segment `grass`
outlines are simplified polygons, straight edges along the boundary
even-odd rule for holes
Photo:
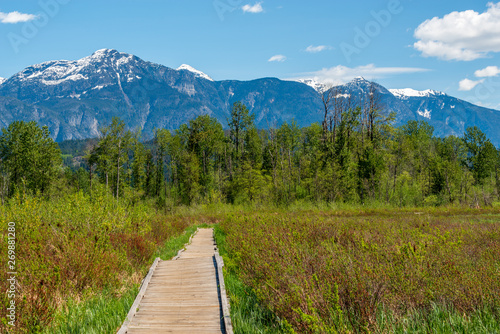
[[[245,286],[238,276],[237,268],[234,265],[226,250],[225,233],[217,226],[215,226],[215,237],[220,254],[223,258],[224,262],[224,279],[230,303],[230,309],[232,325],[235,334],[246,334],[250,333],[271,334],[288,333],[288,327],[286,321],[282,321],[268,309],[262,305],[251,288]]]
[[[133,287],[138,285],[156,256],[166,259],[175,255],[189,238],[189,234],[182,234],[187,228],[189,233],[197,229],[191,225],[211,224],[216,218],[198,213],[191,215],[172,214],[157,210],[153,203],[136,200],[125,195],[118,201],[114,200],[102,185],[95,185],[91,196],[80,192],[70,192],[59,198],[51,199],[36,196],[17,194],[0,207],[0,253],[7,254],[7,222],[16,222],[16,263],[18,290],[16,297],[17,316],[16,321],[16,333],[37,333],[51,326],[55,316],[65,309],[70,300],[85,303],[105,292],[111,302]],[[0,307],[0,333],[9,329],[7,322],[7,307]],[[7,291],[7,270],[0,271],[0,289]],[[7,305],[9,301],[8,295],[3,292],[0,296],[0,305]]]
[[[394,209],[374,208],[363,210],[322,211],[317,209],[289,212],[278,210],[265,210],[244,215],[230,214],[221,222],[218,234],[224,236],[226,271],[230,278],[233,274],[243,286],[234,285],[235,318],[251,315],[252,305],[246,305],[239,311],[240,296],[253,295],[250,303],[259,302],[264,310],[272,310],[281,320],[283,330],[291,330],[284,324],[289,324],[296,333],[334,333],[353,332],[396,333],[415,332],[500,333],[500,211],[496,209],[472,209],[450,207],[446,208]],[[261,326],[257,323],[256,328],[265,329],[269,318]],[[259,332],[248,326],[246,332]]]
[[[500,333],[500,324],[498,318],[499,310],[494,311],[487,308],[475,311],[467,315],[459,312],[451,307],[444,307],[433,303],[429,311],[421,311],[415,310],[407,316],[397,320],[391,313],[381,310],[378,315],[377,320],[378,327],[376,332],[383,333],[394,333],[398,334],[411,333],[434,333],[438,334],[457,333],[461,333],[466,334],[470,333],[481,334],[489,334]]]
[[[136,285],[125,291],[121,296],[116,296],[113,292],[106,291],[83,302],[79,303],[74,300],[69,300],[66,304],[63,310],[61,310],[55,318],[51,327],[43,331],[43,334],[76,334],[85,333],[92,334],[115,333],[121,325],[138,293],[138,286]]]
[[[18,295],[18,333],[111,333],[117,329],[133,301],[140,281],[155,258],[169,259],[177,254],[197,227],[208,227],[218,223],[216,238],[225,263],[225,278],[231,305],[231,314],[236,333],[247,333],[422,332],[500,332],[500,207],[479,210],[455,207],[390,209],[376,203],[364,206],[318,204],[304,206],[299,202],[285,208],[254,205],[203,205],[175,208],[171,213],[156,209],[151,203],[128,201],[125,197],[119,201],[109,201],[110,195],[102,189],[95,188],[92,197],[79,193],[71,193],[56,200],[47,200],[32,196],[14,197],[0,208],[0,221],[16,221],[18,284],[23,288]],[[0,333],[5,329],[5,306],[0,311]],[[3,232],[0,253],[7,253],[7,235]],[[0,273],[1,287],[6,283],[6,270]],[[5,294],[0,294],[0,306],[9,302]]]

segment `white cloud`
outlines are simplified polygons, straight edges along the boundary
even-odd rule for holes
[[[480,84],[485,81],[483,80],[485,79],[475,81],[473,80],[468,79],[464,79],[459,82],[459,90],[462,91],[469,91],[471,90],[479,84]]]
[[[0,12],[0,22],[5,24],[9,23],[13,24],[17,23],[30,21],[36,19],[37,17],[36,15],[30,14],[26,14],[15,11],[13,12],[5,13],[4,12]]]
[[[325,50],[331,49],[331,47],[329,46],[324,45],[320,45],[316,46],[310,45],[305,50],[306,52],[313,53],[318,53]]]
[[[341,65],[329,68],[324,68],[318,71],[313,72],[303,73],[301,77],[292,79],[312,79],[321,83],[329,85],[337,85],[346,83],[357,77],[361,76],[369,80],[373,80],[383,78],[388,76],[429,71],[423,68],[401,67],[377,67],[373,64],[367,64],[369,65],[360,66],[352,68]]]
[[[441,18],[435,17],[425,21],[418,26],[413,35],[419,40],[414,44],[414,48],[422,52],[423,57],[437,57],[446,60],[456,60],[469,61],[487,56],[491,52],[500,52],[500,2],[498,3],[488,3],[488,8],[485,12],[481,13],[471,10],[459,12],[455,11],[448,14]]]
[[[242,7],[243,12],[255,13],[259,13],[263,12],[262,2],[259,2],[253,5],[247,4]]]
[[[485,68],[480,70],[475,71],[475,73],[474,73],[476,77],[494,77],[500,74],[500,68],[496,66],[489,66]]]
[[[287,58],[286,56],[282,55],[275,55],[271,57],[268,61],[269,62],[284,62]]]

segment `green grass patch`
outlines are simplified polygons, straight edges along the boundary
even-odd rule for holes
[[[120,327],[138,293],[138,286],[134,285],[126,290],[122,295],[118,296],[111,292],[107,291],[88,300],[79,303],[72,299],[67,302],[63,309],[55,318],[51,327],[41,332],[44,334],[81,334],[79,333],[94,334],[115,333]]]
[[[498,321],[500,309],[494,310],[487,308],[475,311],[469,314],[461,313],[452,307],[441,306],[433,303],[430,309],[425,311],[419,310],[413,310],[409,315],[397,318],[391,311],[383,310],[379,310],[377,317],[377,332],[382,333],[393,333],[397,334],[414,333],[421,334],[432,333],[440,334],[455,333],[464,333],[485,334],[500,333],[500,322]]]

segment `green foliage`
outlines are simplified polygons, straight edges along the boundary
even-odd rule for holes
[[[382,117],[372,93],[363,106],[354,106],[332,94],[325,102],[325,122],[300,129],[295,120],[267,130],[256,130],[251,113],[242,103],[235,103],[225,132],[218,120],[206,115],[195,118],[174,132],[158,128],[152,141],[142,142],[139,134],[126,129],[122,120],[114,118],[109,126],[102,128],[99,141],[65,143],[65,161],[73,164],[63,169],[61,153],[46,129],[33,122],[14,122],[0,135],[0,218],[4,232],[7,221],[17,222],[20,295],[18,299],[20,332],[38,332],[54,321],[54,314],[65,314],[67,322],[56,320],[54,331],[77,331],[77,319],[92,311],[86,332],[112,329],[132,288],[136,287],[154,256],[169,258],[187,240],[197,224],[223,221],[217,233],[228,251],[224,254],[237,332],[327,333],[373,331],[470,331],[494,331],[499,312],[498,230],[500,194],[500,153],[478,128],[469,128],[463,137],[433,138],[433,128],[424,122],[412,121],[396,129],[390,125],[391,117]],[[388,208],[424,206],[417,214],[409,210],[384,211]],[[271,207],[288,207],[289,214],[265,211]],[[113,314],[109,322],[97,321],[107,314]],[[7,242],[1,242],[0,252],[6,253]],[[1,294],[0,305],[7,305],[7,297]],[[0,319],[5,319],[5,306],[0,311]],[[5,284],[6,270],[0,276]],[[444,321],[448,316],[455,324]]]
[[[468,150],[467,163],[473,173],[477,183],[482,184],[486,178],[494,172],[498,153],[492,143],[487,139],[485,134],[477,127],[472,127],[467,129],[464,135],[464,142]]]
[[[50,133],[47,126],[41,128],[33,121],[29,122],[17,121],[10,124],[8,128],[4,128],[0,137],[0,157],[1,169],[3,180],[2,199],[6,195],[13,195],[16,189],[23,191],[30,191],[34,193],[38,191],[45,193],[60,171],[61,161],[60,151],[57,145],[50,137]]]
[[[71,299],[67,301],[62,310],[58,313],[50,327],[42,331],[42,334],[72,334],[89,333],[102,334],[106,333],[113,334],[121,325],[137,295],[138,291],[137,284],[129,288],[121,295],[106,291],[83,302],[78,302]]]
[[[159,208],[170,211],[178,205],[225,203],[265,202],[288,206],[297,201],[336,202],[359,204],[377,202],[400,207],[408,206],[467,205],[474,207],[489,206],[500,198],[500,153],[478,128],[469,128],[463,138],[454,137],[440,138],[433,137],[434,129],[425,121],[411,121],[396,129],[390,124],[394,115],[382,116],[376,100],[377,91],[374,87],[360,107],[342,97],[342,92],[330,93],[325,105],[326,118],[322,125],[316,123],[301,129],[294,120],[266,130],[256,130],[249,110],[240,102],[234,103],[226,132],[216,119],[208,115],[200,115],[174,132],[157,128],[153,141],[142,143],[138,132],[134,134],[125,129],[123,122],[115,117],[109,126],[101,129],[101,138],[86,156],[87,165],[80,164],[88,173],[88,182],[83,170],[73,169],[75,175],[65,174],[66,182],[89,193],[93,182],[105,183],[119,199],[120,194],[133,193],[135,199],[153,198]],[[0,181],[0,190],[12,188],[4,163]],[[53,186],[59,190],[64,189],[64,182],[55,181]]]
[[[118,295],[123,288],[139,283],[155,255],[168,239],[179,234],[195,221],[188,216],[174,217],[157,212],[155,208],[146,202],[135,203],[126,193],[118,201],[112,200],[105,185],[93,184],[92,195],[77,191],[69,192],[57,199],[44,198],[17,193],[0,208],[1,231],[7,231],[7,222],[16,222],[16,253],[18,273],[17,282],[23,288],[18,291],[16,305],[19,309],[17,322],[20,332],[35,333],[50,324],[56,311],[64,305],[63,301],[72,298],[76,300],[85,300],[105,290]],[[7,253],[7,233],[2,233],[3,240],[0,244],[0,252]],[[3,288],[7,278],[7,271],[1,271],[0,276]],[[2,293],[0,297],[0,306],[8,302],[7,295]],[[0,319],[5,317],[6,308],[1,308]]]
[[[228,121],[228,124],[230,132],[229,137],[232,145],[233,159],[236,165],[242,157],[244,149],[245,138],[247,131],[253,127],[254,115],[250,115],[248,110],[246,106],[240,102],[234,102],[231,112],[231,117]]]
[[[224,264],[223,270],[226,289],[230,303],[231,320],[235,334],[260,333],[276,334],[281,333],[294,333],[290,326],[286,320],[281,320],[261,303],[252,289],[244,285],[238,276],[238,269],[235,265],[233,260],[229,255],[226,249],[226,235],[217,224],[215,228],[214,234],[220,254],[223,258]]]

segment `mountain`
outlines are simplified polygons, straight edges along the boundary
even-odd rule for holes
[[[1,77],[0,78],[0,86],[4,81],[5,83],[6,79]]]
[[[175,129],[199,115],[208,114],[216,118],[225,126],[233,103],[237,101],[244,103],[255,116],[256,125],[260,128],[275,126],[295,119],[300,126],[322,121],[323,109],[320,95],[327,87],[313,80],[285,81],[274,78],[264,78],[248,81],[225,80],[216,82],[206,74],[188,65],[183,65],[175,69],[143,60],[133,55],[103,48],[84,58],[73,61],[63,60],[46,62],[28,67],[4,81],[0,80],[0,128],[16,120],[33,120],[48,126],[54,139],[58,141],[96,137],[101,126],[109,124],[113,116],[119,116],[130,129],[141,128],[144,138],[151,138],[155,128]],[[479,107],[445,94],[429,90],[420,92],[409,89],[389,90],[380,85],[357,77],[351,82],[335,88],[343,91],[345,96],[360,98],[368,93],[371,86],[375,87],[384,113],[396,112],[396,125],[405,124],[409,119],[425,120],[434,126],[436,135],[461,135],[466,127],[476,125],[480,127],[496,145],[500,144],[500,111]]]
[[[150,139],[155,128],[175,129],[199,115],[208,114],[226,124],[232,104],[237,101],[242,101],[256,117],[256,126],[267,127],[296,119],[301,126],[320,119],[320,98],[315,90],[303,84],[270,78],[265,78],[246,82],[238,81],[213,81],[205,74],[187,65],[175,69],[145,61],[135,56],[113,50],[103,49],[77,61],[51,61],[31,66],[13,76],[0,86],[0,126],[4,127],[14,120],[36,120],[41,124],[48,125],[52,135],[58,141],[98,136],[99,127],[108,124],[113,116],[120,116],[130,129],[141,128],[144,136]]]
[[[417,113],[417,119],[424,120],[433,125],[437,136],[445,136],[450,135],[461,136],[468,126],[478,126],[491,140],[496,145],[500,145],[500,111],[481,107],[448,95],[442,92],[432,90],[418,91],[410,89],[391,89],[392,94],[409,108]]]
[[[418,91],[410,88],[402,89],[388,89],[359,77],[346,84],[336,87],[341,91],[347,92],[351,98],[358,102],[370,92],[370,86],[375,87],[382,110],[386,114],[392,111],[396,113],[395,126],[403,125],[409,120],[416,120],[425,121],[434,127],[434,135],[441,137],[451,135],[462,136],[468,126],[478,126],[496,146],[500,146],[500,111],[481,107],[448,95],[442,92],[431,90]]]

